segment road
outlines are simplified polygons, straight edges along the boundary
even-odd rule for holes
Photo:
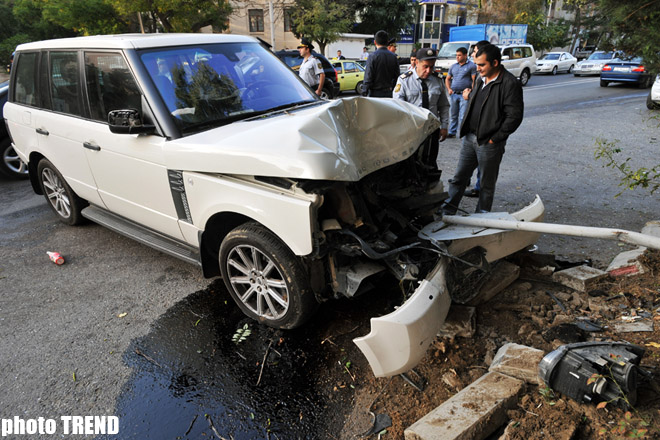
[[[58,418],[65,415],[119,415],[124,439],[175,438],[185,432],[194,414],[229,414],[228,422],[215,419],[223,434],[235,432],[234,439],[264,438],[266,426],[280,434],[277,438],[294,438],[287,429],[298,430],[300,437],[323,438],[319,426],[337,433],[345,411],[350,411],[350,398],[339,405],[323,400],[313,386],[333,389],[323,376],[332,367],[321,354],[310,351],[334,324],[321,318],[298,336],[285,335],[288,342],[276,348],[285,356],[288,351],[300,357],[284,363],[281,378],[265,373],[266,389],[254,386],[265,347],[258,345],[253,352],[243,349],[244,362],[226,339],[245,322],[219,284],[202,278],[198,269],[93,224],[72,228],[58,222],[41,196],[34,195],[27,181],[0,181],[0,356],[1,418]],[[549,221],[639,230],[646,221],[658,219],[660,208],[657,198],[639,190],[614,197],[620,190],[617,176],[593,159],[596,137],[618,140],[635,165],[657,162],[658,128],[643,104],[647,91],[619,86],[600,88],[597,79],[559,75],[533,78],[525,89],[526,115],[522,126],[509,140],[500,173],[494,210],[514,210],[526,204],[538,193],[545,202]],[[622,249],[614,242],[544,236],[539,242],[540,250],[574,260],[592,258],[600,268]],[[445,183],[455,168],[461,140],[451,139],[442,144],[439,160]],[[359,309],[363,320],[374,307],[369,300],[350,310],[336,314],[345,322]],[[67,264],[58,267],[47,260],[46,251],[62,252]],[[203,430],[211,436],[207,422],[201,416],[190,435],[197,439]],[[310,405],[317,415],[298,414],[298,405]],[[259,327],[260,341],[278,336]],[[468,210],[473,199],[463,201]]]

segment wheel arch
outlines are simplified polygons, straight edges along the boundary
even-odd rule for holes
[[[32,152],[29,156],[28,165],[28,170],[29,178],[31,185],[33,189],[36,194],[43,195],[43,192],[39,181],[38,172],[38,166],[40,161],[46,157],[40,153],[36,152]]]
[[[250,222],[254,222],[255,220],[245,215],[233,212],[222,212],[213,215],[208,220],[203,231],[200,234],[200,254],[202,265],[203,275],[208,278],[220,276],[219,257],[219,249],[222,242],[229,232],[240,225]]]

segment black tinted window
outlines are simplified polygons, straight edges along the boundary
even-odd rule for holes
[[[81,115],[81,101],[79,91],[80,77],[80,73],[78,57],[76,52],[51,52],[50,57],[51,93],[53,110],[69,114],[77,115]]]
[[[16,71],[14,93],[14,101],[18,103],[30,105],[36,105],[36,89],[37,59],[38,53],[20,53],[17,60],[15,62],[15,67]]]
[[[85,52],[86,85],[90,103],[91,119],[107,122],[108,111],[120,109],[141,109],[141,95],[134,78],[125,61],[120,53],[97,53]]]

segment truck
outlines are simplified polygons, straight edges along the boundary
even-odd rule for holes
[[[468,55],[470,55],[474,46],[478,41],[485,40],[497,45],[521,44],[526,43],[527,31],[528,26],[519,24],[478,24],[476,25],[458,26],[454,27],[449,30],[449,41],[444,43],[441,47],[438,53],[438,58],[435,65],[435,70],[446,76],[450,66],[456,62],[456,50],[460,47],[465,47],[468,51]]]

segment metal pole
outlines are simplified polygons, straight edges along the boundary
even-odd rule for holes
[[[525,222],[509,220],[503,220],[480,218],[472,216],[443,216],[442,221],[446,223],[507,230],[514,230],[561,235],[618,240],[626,243],[638,245],[660,250],[660,237],[619,229],[580,226],[534,222]]]
[[[274,25],[274,18],[273,1],[269,0],[269,12],[270,24],[271,44],[273,50],[276,50],[275,46]]]

